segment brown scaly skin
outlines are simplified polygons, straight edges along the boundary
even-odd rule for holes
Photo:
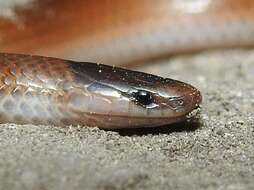
[[[167,79],[149,74],[93,63],[83,62],[85,63],[76,62],[60,59],[46,57],[25,55],[0,53],[0,123],[12,122],[23,124],[29,123],[34,124],[50,124],[62,126],[71,125],[81,125],[96,126],[104,128],[150,127],[168,124],[184,120],[186,119],[187,115],[197,108],[201,102],[201,96],[199,91],[190,85],[171,79]]]

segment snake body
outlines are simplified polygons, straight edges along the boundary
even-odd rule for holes
[[[111,65],[136,64],[149,60],[186,52],[190,52],[213,48],[244,47],[254,46],[254,4],[253,0],[157,0],[155,3],[154,0],[85,0],[81,1],[65,0],[60,1],[50,0],[45,1],[41,0],[30,0],[26,6],[15,6],[12,13],[13,17],[9,16],[0,19],[0,51],[7,52],[37,54],[80,61],[98,62]]]

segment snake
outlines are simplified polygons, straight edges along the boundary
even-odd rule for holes
[[[253,17],[254,3],[250,0],[160,0],[155,3],[151,0],[142,0],[138,1],[130,0],[124,1],[90,0],[80,1],[74,4],[69,0],[64,0],[59,3],[51,0],[45,1],[34,0],[31,4],[24,7],[20,6],[15,7],[14,18],[3,17],[0,21],[2,37],[0,43],[0,52],[13,52],[0,54],[1,76],[0,122],[5,122],[41,124],[50,124],[62,126],[75,125],[97,126],[101,128],[124,128],[151,127],[169,124],[185,120],[200,107],[202,99],[201,92],[191,85],[175,80],[141,72],[124,69],[116,66],[139,64],[147,61],[178,54],[215,48],[250,47],[254,45],[254,22]]]
[[[1,122],[24,124],[41,124],[63,126],[71,125],[92,126],[96,126],[102,128],[126,128],[149,127],[164,125],[185,120],[190,113],[197,109],[202,99],[199,91],[192,86],[182,82],[149,74],[106,65],[87,62],[77,62],[54,58],[30,55],[1,53],[0,56],[0,118]]]

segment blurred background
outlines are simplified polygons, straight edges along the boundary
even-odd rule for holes
[[[173,55],[198,51],[206,49],[217,48],[248,47],[253,45],[254,41],[254,2],[251,0],[162,0],[154,2],[153,0],[85,0],[81,1],[77,0],[0,0],[0,52],[29,53],[83,61],[87,61],[118,65],[138,64],[153,60],[165,58]]]

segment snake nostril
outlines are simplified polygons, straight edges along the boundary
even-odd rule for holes
[[[182,100],[178,100],[178,104],[181,105],[185,104],[184,103],[184,101]]]
[[[171,97],[170,99],[169,97],[168,104],[172,109],[176,110],[183,107],[184,105],[184,98],[182,97]]]

